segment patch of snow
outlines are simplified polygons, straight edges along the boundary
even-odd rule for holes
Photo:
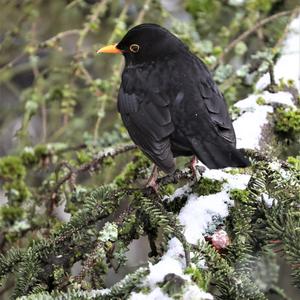
[[[172,238],[169,242],[168,247],[168,251],[163,255],[161,259],[158,263],[154,265],[150,264],[149,267],[150,271],[149,275],[145,278],[145,284],[151,288],[154,288],[157,283],[163,281],[165,276],[170,273],[173,273],[179,276],[185,280],[190,281],[190,276],[184,275],[183,271],[185,267],[185,259],[183,247],[177,238]]]
[[[180,223],[184,226],[184,234],[188,243],[196,244],[200,241],[204,241],[204,234],[208,224],[212,222],[214,216],[218,215],[225,218],[228,214],[228,205],[231,201],[226,191],[221,191],[220,193],[214,194],[199,197],[195,194],[191,194],[188,199],[187,203],[181,210],[179,216]]]
[[[269,112],[271,112],[274,110],[270,107],[262,106],[260,110],[256,112],[246,112],[233,123],[234,128],[236,135],[236,144],[237,148],[259,149],[259,145],[263,126],[268,123],[267,117]],[[247,138],[244,137],[247,135]]]
[[[183,300],[213,300],[213,296],[209,293],[204,292],[203,290],[199,289],[199,287],[194,284],[191,284],[186,287],[183,294]]]
[[[268,207],[272,207],[273,203],[275,205],[277,204],[277,200],[269,196],[268,194],[264,193],[262,195],[262,199],[266,204]]]
[[[295,107],[294,103],[293,102],[293,97],[291,93],[282,91],[275,93],[271,93],[267,91],[263,91],[265,92],[255,95],[251,95],[245,99],[241,100],[234,104],[234,106],[238,107],[242,112],[250,111],[252,112],[257,110],[266,105],[261,105],[257,103],[257,99],[259,98],[263,98],[265,102],[265,104],[270,105],[274,103],[275,104],[280,104],[288,106]]]
[[[270,163],[269,162],[269,166],[272,170],[276,171],[279,171],[281,169],[281,165],[278,161],[274,161]]]
[[[106,289],[96,290],[91,290],[89,295],[93,298],[95,298],[99,296],[100,295],[104,295],[109,293],[110,291],[110,289],[108,288],[104,288]]]
[[[292,175],[290,171],[289,173],[289,170],[283,169],[281,165],[281,163],[275,161],[270,163],[269,162],[269,166],[272,170],[277,171],[278,171],[280,175],[281,175],[284,180],[286,180],[290,179]]]
[[[158,287],[154,288],[149,294],[138,293],[134,293],[136,292],[131,293],[131,298],[130,296],[129,300],[173,300],[168,295],[164,294],[160,288]]]
[[[295,85],[300,92],[300,14],[297,18],[292,21],[289,27],[289,33],[283,45],[282,50],[282,54],[281,56],[275,65],[274,69],[274,73],[276,82],[278,82],[280,78],[287,79],[292,79],[295,83]],[[259,79],[255,87],[260,90],[264,89],[270,82],[269,74],[266,74]]]
[[[280,104],[291,107],[296,108],[293,101],[293,96],[292,94],[288,92],[280,91],[276,93],[271,93],[267,91],[266,91],[261,94],[262,96],[265,100],[267,104],[272,104],[272,103],[276,104]]]
[[[203,235],[209,223],[213,222],[213,217],[218,216],[225,218],[228,214],[228,205],[232,205],[233,201],[229,197],[228,191],[232,189],[245,189],[250,179],[250,175],[244,174],[235,174],[235,175],[227,173],[221,170],[206,170],[203,174],[203,176],[210,179],[222,181],[223,180],[227,180],[223,185],[221,192],[204,196],[199,196],[195,194],[190,194],[186,204],[181,210],[179,216],[180,223],[184,226],[184,232],[187,242],[194,244],[204,240],[204,236]]]
[[[203,177],[208,178],[213,180],[217,180],[221,181],[226,180],[226,181],[223,185],[223,190],[227,191],[231,189],[244,189],[246,188],[251,176],[247,174],[238,174],[232,175],[234,174],[227,173],[221,170],[216,169],[212,169],[210,170],[208,169],[203,173]]]
[[[270,93],[267,91],[257,95],[251,95],[245,99],[237,102],[235,106],[241,110],[242,114],[238,119],[233,122],[233,125],[235,130],[237,142],[237,148],[259,149],[260,140],[262,135],[262,130],[264,125],[268,124],[268,114],[273,112],[273,108],[270,104],[281,104],[293,107],[296,107],[293,103],[292,98],[293,97],[290,93],[286,92]],[[262,105],[257,104],[257,98],[263,98],[266,104]]]
[[[259,105],[255,102],[259,96],[257,95],[252,95],[247,98],[236,103],[235,106],[241,109],[242,112],[244,112],[238,119],[233,122],[233,126],[235,131],[237,143],[237,148],[241,148],[258,149],[263,126],[269,122],[267,118],[268,114],[273,112],[273,107],[264,105]]]

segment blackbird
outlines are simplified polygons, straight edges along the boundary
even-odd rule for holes
[[[224,98],[203,61],[193,54],[184,43],[166,29],[156,24],[142,24],[130,29],[118,44],[104,47],[98,50],[98,53],[120,53],[126,58],[118,98],[118,110],[132,140],[162,171],[169,174],[174,172],[176,167],[174,158],[178,156],[195,156],[210,169],[217,169],[227,167],[245,167],[249,165],[249,161],[240,150],[236,149],[236,137]],[[151,178],[157,175],[156,168]]]

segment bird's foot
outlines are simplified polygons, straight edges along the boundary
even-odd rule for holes
[[[157,182],[158,174],[158,169],[156,165],[154,165],[152,171],[151,175],[147,182],[146,187],[150,187],[155,191],[153,192],[158,193],[159,186]]]
[[[190,167],[194,178],[198,181],[200,180],[202,176],[206,169],[205,167],[198,164],[198,160],[196,156],[193,156],[192,161],[191,159]]]

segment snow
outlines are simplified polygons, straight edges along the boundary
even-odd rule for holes
[[[171,298],[162,292],[162,290],[158,287],[154,288],[149,294],[137,293],[133,292],[130,297],[129,300],[169,300],[173,299]]]
[[[267,194],[265,193],[262,194],[262,199],[268,207],[271,207],[274,203],[275,205],[277,204],[277,200],[275,199],[274,199]]]
[[[187,286],[183,293],[183,300],[213,300],[213,296],[209,293],[207,293],[198,288],[196,285],[191,285]]]
[[[196,194],[190,194],[186,204],[181,210],[179,214],[179,221],[184,227],[184,233],[186,238],[189,243],[194,244],[204,240],[204,234],[207,228],[208,224],[212,222],[215,215],[224,218],[228,215],[228,205],[232,205],[233,203],[229,196],[228,191],[232,189],[245,189],[250,179],[250,175],[244,174],[237,174],[235,175],[227,173],[221,170],[206,170],[203,175],[203,177],[220,181],[227,180],[223,185],[221,192],[204,196],[199,196]]]
[[[260,149],[260,142],[262,135],[263,126],[269,123],[268,118],[268,114],[274,111],[272,104],[279,104],[295,108],[293,101],[293,96],[289,92],[285,92],[271,93],[266,91],[256,95],[251,95],[245,99],[237,102],[234,106],[239,108],[242,114],[238,119],[233,122],[233,125],[235,130],[237,142],[237,148]],[[257,99],[263,99],[265,103],[263,106],[257,103]]]
[[[226,202],[230,203],[231,201],[228,196],[227,192],[223,191],[216,194],[206,196],[202,196],[198,197],[196,194],[192,194],[189,196],[187,204],[183,207],[179,215],[180,224],[184,225],[184,234],[188,243],[196,244],[200,241],[204,241],[204,234],[208,224],[212,222],[214,216],[218,215],[225,218],[228,214],[228,206]]]
[[[155,287],[156,284],[163,281],[165,276],[170,273],[173,273],[177,275],[186,280],[190,280],[190,276],[184,275],[183,271],[185,267],[185,260],[184,251],[182,246],[180,242],[177,238],[172,238],[168,244],[168,251],[164,254],[159,262],[155,265],[149,264],[150,273],[145,280],[145,284],[151,288]]]
[[[141,300],[145,299],[149,300],[172,299],[164,294],[158,286],[157,288],[157,284],[163,282],[166,275],[172,273],[180,277],[186,281],[184,289],[184,295],[183,299],[189,299],[208,300],[213,299],[212,295],[203,291],[196,285],[192,281],[189,275],[184,274],[184,270],[186,266],[184,251],[183,247],[181,243],[178,239],[174,237],[168,243],[168,251],[164,254],[159,262],[155,265],[149,264],[150,273],[146,277],[144,281],[144,286],[150,287],[152,291],[148,294],[138,293],[132,293],[130,300]]]
[[[273,104],[280,104],[288,106],[295,107],[294,103],[293,102],[293,97],[291,93],[282,91],[275,93],[271,93],[267,91],[263,91],[265,92],[255,95],[251,95],[245,99],[239,101],[234,105],[237,107],[242,111],[254,111],[258,110],[263,106],[269,106]],[[257,103],[257,98],[263,98],[263,99],[267,105],[261,105]]]
[[[294,81],[296,87],[300,92],[300,14],[297,18],[292,21],[289,27],[289,33],[283,45],[282,55],[277,62],[274,68],[274,72],[276,83],[282,78],[286,80],[290,79]],[[260,90],[264,89],[270,82],[269,74],[266,74],[260,78],[255,87]]]
[[[203,174],[203,177],[208,178],[213,180],[226,181],[223,185],[223,189],[224,191],[228,191],[231,189],[244,189],[246,188],[251,176],[247,174],[236,174],[234,175],[221,170],[216,170],[218,169],[211,170],[207,169]]]
[[[213,296],[209,293],[207,293],[198,288],[195,284],[189,284],[184,288],[182,300],[213,300]],[[137,293],[133,292],[130,297],[129,300],[169,300],[173,299],[171,298],[165,294],[163,292],[159,287],[154,288],[149,294]]]

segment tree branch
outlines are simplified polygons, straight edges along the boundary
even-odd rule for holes
[[[261,27],[277,19],[278,18],[292,14],[299,10],[299,8],[297,8],[293,10],[280,12],[276,14],[270,16],[260,21],[253,27],[247,30],[240,35],[235,39],[225,48],[223,52],[218,59],[218,60],[212,68],[213,69],[215,69],[219,64],[223,63],[225,56],[240,42],[244,40],[250,35],[256,31]]]

